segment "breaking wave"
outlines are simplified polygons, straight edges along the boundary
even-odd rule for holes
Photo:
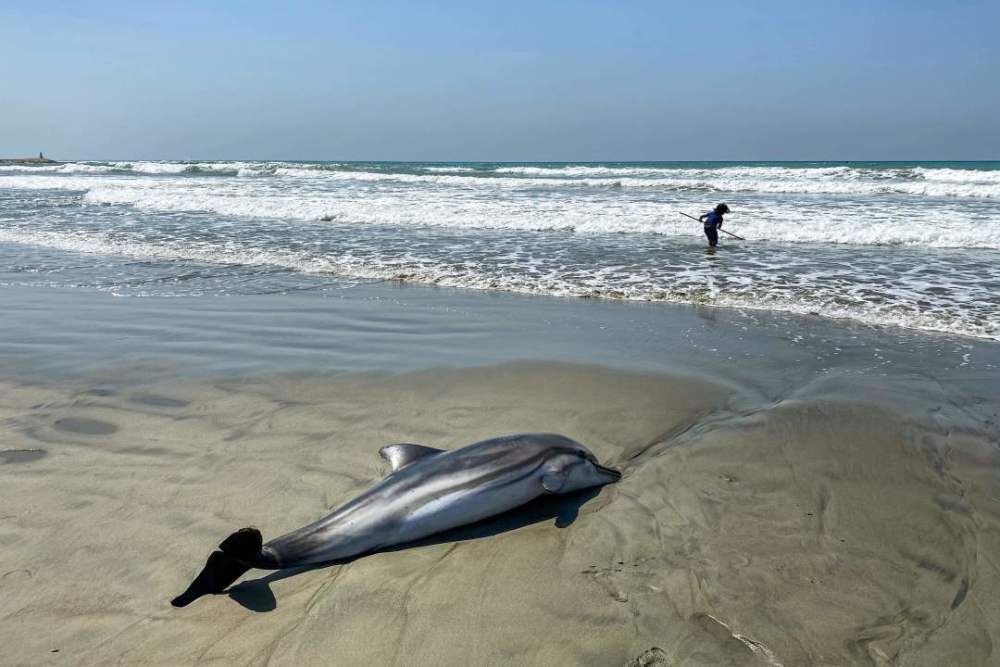
[[[201,162],[136,162],[88,162],[53,165],[0,166],[0,177],[16,175],[78,175],[225,176],[248,178],[275,176],[290,180],[328,180],[360,183],[403,183],[490,189],[635,188],[672,192],[795,194],[830,195],[898,195],[918,197],[1000,199],[1000,169],[985,169],[914,166],[909,167],[795,166],[739,166],[705,167],[637,166],[537,166],[397,165],[382,163]]]
[[[807,313],[992,338],[1000,337],[1000,176],[997,163],[851,164],[596,164],[374,163],[259,161],[91,161],[46,165],[0,165],[0,243],[156,262],[202,262],[233,267],[263,266],[289,272],[557,295],[706,304]],[[749,239],[742,243],[725,236],[719,254],[705,259],[701,226],[678,213],[700,214],[722,199],[732,206],[725,228]]]

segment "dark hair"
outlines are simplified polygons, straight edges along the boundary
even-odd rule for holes
[[[715,212],[720,214],[724,214],[730,211],[729,207],[724,203],[719,203],[715,208]]]

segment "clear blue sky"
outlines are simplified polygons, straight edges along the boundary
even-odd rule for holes
[[[532,160],[848,159],[1000,159],[1000,1],[758,2],[408,2],[72,2],[7,0],[0,5],[0,156],[45,152],[57,158]]]

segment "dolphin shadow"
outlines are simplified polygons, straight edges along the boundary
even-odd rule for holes
[[[311,570],[346,564],[376,553],[386,553],[446,543],[460,543],[490,537],[552,519],[556,527],[565,528],[575,521],[583,504],[599,494],[601,489],[596,487],[565,495],[543,496],[513,510],[464,526],[441,532],[423,539],[372,551],[346,559],[331,561],[319,564],[281,570],[260,578],[242,582],[227,589],[224,593],[244,607],[254,612],[270,612],[278,606],[270,584]]]

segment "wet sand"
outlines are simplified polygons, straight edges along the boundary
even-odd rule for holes
[[[0,322],[0,641],[4,664],[745,665],[991,665],[1000,641],[1000,429],[1000,346],[819,320],[706,309],[656,307],[372,287],[329,296],[291,295],[222,300],[120,299],[86,290],[0,289],[0,303],[11,316]],[[625,476],[596,494],[545,502],[411,548],[367,556],[347,565],[296,572],[251,571],[226,594],[202,598],[183,610],[170,607],[218,542],[240,526],[256,525],[268,539],[323,515],[388,472],[376,450],[389,442],[417,442],[449,449],[503,433],[550,430],[577,438]]]
[[[695,378],[631,373],[583,365],[535,362],[398,375],[278,376],[182,383],[138,390],[41,388],[8,383],[3,386],[0,481],[6,497],[0,519],[0,636],[7,664],[467,664],[696,665],[991,664],[1000,634],[1000,490],[996,444],[975,433],[945,432],[882,406],[796,395],[747,410],[726,387]],[[228,595],[210,596],[178,611],[167,602],[190,582],[215,544],[237,527],[254,524],[269,538],[315,519],[387,472],[375,451],[385,443],[410,440],[448,449],[504,432],[558,431],[578,439],[625,472],[622,482],[583,502],[575,518],[529,511],[450,541],[365,557],[348,565],[291,573],[250,572]]]

